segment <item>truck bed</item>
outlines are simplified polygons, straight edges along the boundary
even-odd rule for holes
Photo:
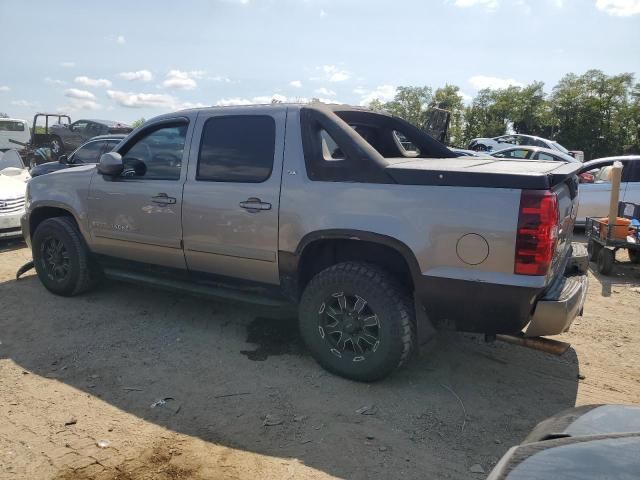
[[[566,163],[554,161],[496,159],[489,157],[460,157],[439,159],[423,158],[409,160],[405,158],[389,159],[390,165],[385,168],[393,179],[400,184],[417,185],[505,188],[524,189],[550,189],[562,182],[568,177],[577,173],[582,164],[576,163]]]

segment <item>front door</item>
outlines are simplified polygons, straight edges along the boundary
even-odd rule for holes
[[[186,119],[176,119],[149,126],[121,147],[118,152],[123,156],[124,171],[119,177],[112,177],[96,174],[92,179],[89,195],[89,223],[92,239],[92,247],[96,253],[151,264],[177,268],[186,268],[181,243],[182,234],[181,221],[182,193],[186,171],[186,159],[188,155],[187,140],[190,129]]]
[[[183,218],[183,232],[185,256],[189,270],[195,272],[220,275],[273,284],[279,284],[277,257],[278,239],[278,214],[286,113],[286,107],[262,109],[256,107],[249,116],[246,109],[237,112],[232,109],[210,113],[200,112],[197,121],[193,144],[201,147],[191,150],[189,171],[184,191]]]

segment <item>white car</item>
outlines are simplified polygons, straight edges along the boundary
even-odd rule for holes
[[[476,138],[471,141],[468,147],[469,150],[480,151],[487,151],[494,152],[508,147],[517,146],[532,146],[546,148],[560,152],[569,155],[570,151],[557,142],[539,137],[535,136],[520,134],[513,134],[511,135],[505,135],[492,138]]]
[[[26,185],[29,179],[31,178],[18,152],[14,150],[9,150],[0,154],[0,239],[22,236],[20,220],[25,211],[25,201]]]
[[[30,130],[26,121],[20,119],[0,118],[0,153],[12,149],[19,148],[18,145],[11,142],[8,140],[14,140],[24,143],[30,142]]]
[[[583,226],[587,217],[599,218],[608,216],[611,191],[610,172],[612,166],[615,161],[619,161],[623,164],[622,179],[619,200],[636,204],[640,204],[640,155],[606,157],[585,162],[582,170],[591,172],[594,177],[593,183],[581,183],[579,189],[579,204],[576,223]]]

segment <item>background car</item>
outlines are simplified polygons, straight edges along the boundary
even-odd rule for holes
[[[511,135],[505,135],[492,138],[475,138],[469,144],[468,149],[476,151],[497,151],[512,146],[535,146],[554,150],[569,155],[570,151],[557,142],[539,137],[535,136],[520,134],[513,134]]]
[[[60,153],[71,152],[88,140],[96,136],[111,134],[129,134],[134,128],[121,122],[116,122],[108,120],[83,119],[76,121],[69,125],[60,124],[51,126],[52,142],[52,148],[58,148]]]
[[[95,137],[82,145],[69,155],[63,155],[56,161],[39,164],[31,169],[31,176],[35,177],[55,171],[83,164],[98,163],[100,156],[104,153],[111,151],[127,135],[121,134],[115,134],[113,135],[104,135]]]
[[[486,480],[527,480],[548,478],[589,480],[604,479],[630,480],[637,479],[640,466],[640,407],[632,405],[586,405],[566,410],[539,423],[520,445],[510,448],[493,470]]]
[[[26,184],[30,177],[21,157],[16,150],[9,150],[4,153],[0,152],[0,239],[7,238],[18,237],[22,236],[20,220],[25,210],[25,202]]]
[[[8,140],[14,140],[25,143],[29,142],[30,138],[30,131],[26,121],[25,120],[8,118],[0,118],[0,152],[6,151],[11,149],[15,149],[17,145]]]
[[[577,225],[584,225],[587,217],[599,218],[608,216],[611,191],[610,172],[612,166],[615,161],[620,161],[623,165],[619,201],[640,204],[640,154],[639,155],[625,156],[608,157],[585,162],[583,168],[595,177],[592,183],[581,183],[579,190],[580,199],[576,221]]]
[[[542,160],[563,161],[573,163],[578,162],[575,158],[568,154],[563,153],[557,150],[554,150],[547,148],[531,146],[519,146],[513,147],[503,148],[497,151],[490,153],[490,156],[497,158],[519,159],[538,160]]]

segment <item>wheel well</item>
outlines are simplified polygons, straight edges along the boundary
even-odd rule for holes
[[[346,261],[359,261],[377,265],[387,271],[406,288],[413,292],[414,286],[410,268],[404,256],[395,248],[379,243],[368,241],[345,239],[325,239],[313,241],[305,247],[300,257],[298,268],[298,292],[302,292],[308,283],[316,274],[332,265]]]
[[[72,214],[68,211],[61,208],[53,207],[39,207],[31,213],[29,218],[30,234],[32,236],[40,223],[45,220],[51,218],[64,216],[69,217],[75,220]]]

